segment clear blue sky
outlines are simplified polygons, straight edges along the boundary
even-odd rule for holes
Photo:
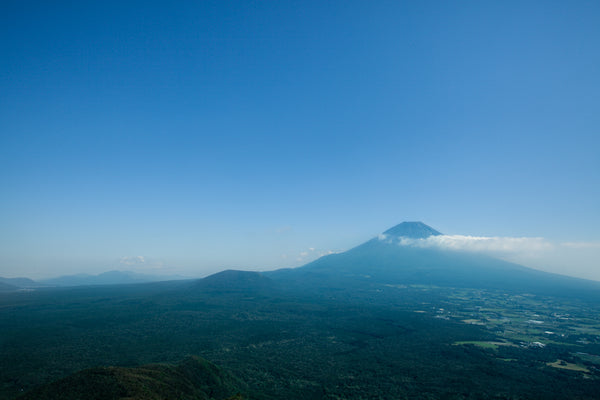
[[[3,1],[0,16],[0,276],[43,277],[75,272],[100,272],[129,265],[129,257],[144,256],[144,268],[199,276],[228,267],[265,269],[297,265],[326,251],[347,249],[404,220],[421,220],[444,233],[485,236],[542,237],[554,242],[600,243],[600,3],[596,1],[331,1],[230,1],[85,1],[18,1]],[[599,260],[587,257],[587,266],[599,265]]]

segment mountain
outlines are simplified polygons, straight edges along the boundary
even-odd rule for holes
[[[178,365],[158,364],[147,365],[135,368],[113,367],[101,367],[84,370],[55,382],[42,386],[17,398],[21,400],[69,400],[73,399],[84,400],[126,400],[165,400],[175,398],[185,400],[198,400],[243,399],[239,393],[246,387],[243,383],[207,360],[197,357],[189,357]]]
[[[600,297],[600,282],[591,281],[543,272],[479,253],[451,250],[433,247],[419,247],[406,244],[402,239],[424,239],[442,234],[421,222],[403,222],[372,239],[343,253],[325,256],[299,268],[278,270],[265,274],[273,279],[285,282],[296,287],[306,286],[310,287],[335,288],[361,287],[371,284],[420,284],[441,286],[507,290],[545,294],[555,294]]]
[[[56,286],[73,286],[96,285],[130,284],[151,282],[171,280],[186,279],[179,276],[160,276],[141,274],[129,271],[121,271],[113,270],[96,275],[84,274],[69,275],[43,280],[42,282],[47,285]]]

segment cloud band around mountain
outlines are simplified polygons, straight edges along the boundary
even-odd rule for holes
[[[576,264],[582,266],[590,264],[585,258],[595,257],[597,260],[600,255],[600,242],[553,242],[541,237],[492,237],[457,235],[438,235],[420,239],[405,237],[395,237],[387,235],[379,235],[379,239],[390,243],[394,241],[399,245],[421,248],[437,248],[447,250],[478,252],[486,253],[513,261],[528,264],[532,262],[537,265],[553,265],[556,260],[564,259],[571,260],[568,264],[572,267]],[[573,261],[577,258],[577,262]]]
[[[488,237],[476,236],[454,235],[438,235],[420,239],[404,237],[396,238],[399,245],[423,248],[440,248],[449,250],[482,252],[505,253],[515,253],[547,251],[553,248],[552,244],[543,238],[537,237]],[[386,240],[389,238],[380,236],[380,240]]]

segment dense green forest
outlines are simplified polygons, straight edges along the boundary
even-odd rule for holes
[[[166,400],[170,399],[191,400],[207,400],[216,399],[240,400],[244,399],[239,392],[245,388],[243,384],[208,361],[197,357],[189,357],[177,365],[159,364],[154,364],[131,368],[121,367],[99,367],[84,370],[50,384],[41,386],[20,397],[21,400],[87,400],[125,398],[132,400]]]
[[[600,390],[600,348],[598,310],[596,304],[525,294],[510,294],[502,291],[411,285],[374,285],[344,290],[298,291],[287,290],[269,279],[254,273],[222,274],[206,280],[131,285],[49,289],[1,294],[0,398],[6,399],[88,368],[109,366],[130,368],[153,363],[177,363],[191,355],[202,357],[214,363],[243,384],[242,393],[246,398],[265,399],[296,398],[430,398],[467,399],[596,398]]]

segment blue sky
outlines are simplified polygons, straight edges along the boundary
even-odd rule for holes
[[[173,2],[74,2],[4,1],[0,19],[0,276],[45,277],[68,273],[132,268],[197,276],[227,268],[262,269],[299,265],[323,253],[347,249],[404,220],[420,220],[445,233],[481,237],[540,238],[556,247],[516,260],[557,272],[600,279],[600,73],[600,3],[592,1],[410,2],[391,1],[239,2],[205,1]],[[569,242],[577,254],[562,251]]]

